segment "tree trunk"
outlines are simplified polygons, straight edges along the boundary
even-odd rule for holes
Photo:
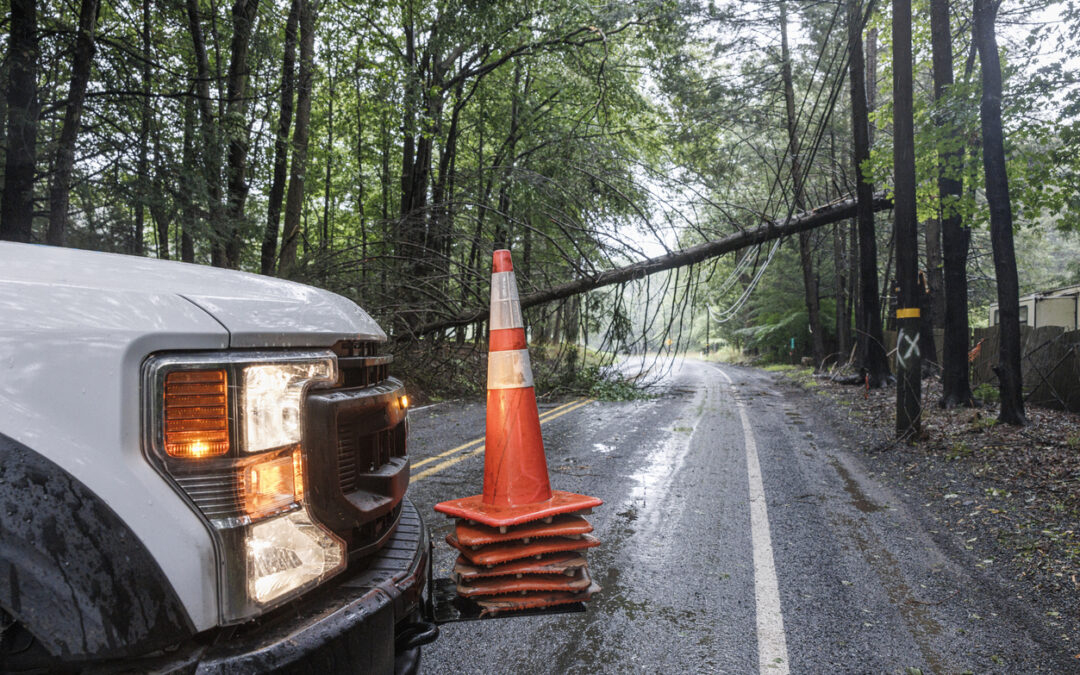
[[[786,112],[788,139],[788,151],[791,161],[791,170],[794,187],[794,207],[796,212],[802,212],[804,208],[804,188],[799,156],[799,144],[795,111],[793,80],[787,33],[787,14],[786,1],[780,0],[780,18],[782,61],[782,75]],[[813,248],[810,232],[804,232],[799,234],[799,251],[802,270],[805,302],[807,308],[813,358],[815,371],[820,370],[825,358],[824,336],[820,318],[820,303],[818,282],[813,263]]]
[[[877,81],[878,41],[877,28],[872,28],[867,33],[865,73],[864,86],[866,106],[868,113],[873,113],[877,107]],[[875,136],[875,127],[868,124],[868,145],[872,147]],[[861,52],[858,58],[862,59]],[[861,25],[865,25],[865,19]],[[860,45],[861,43],[861,32],[860,34]]]
[[[962,193],[962,183],[957,177],[964,160],[964,148],[958,147],[938,155],[938,188],[943,245],[944,285],[944,338],[942,358],[942,374],[943,394],[940,403],[942,407],[973,406],[974,402],[970,387],[968,358],[969,334],[966,268],[970,238],[970,229],[964,226],[958,206]],[[930,0],[933,59],[934,93],[935,101],[941,104],[953,82],[953,66],[951,32],[948,0]],[[955,116],[946,107],[940,107],[935,121],[945,138],[957,134]]]
[[[182,145],[181,183],[177,196],[180,202],[181,224],[181,262],[195,263],[194,242],[193,232],[196,230],[198,217],[194,200],[197,165],[195,146],[195,111],[191,97],[183,101],[183,121],[184,125]]]
[[[893,0],[893,19],[892,28],[894,65],[893,80],[894,119],[893,152],[895,195],[894,217],[896,262],[896,284],[898,288],[897,323],[898,328],[896,433],[899,439],[916,440],[921,433],[921,361],[919,347],[920,324],[918,270],[918,236],[916,216],[916,187],[913,116],[911,0]]]
[[[221,235],[225,243],[225,265],[234,269],[239,267],[244,235],[244,209],[248,192],[246,174],[249,139],[248,123],[246,119],[249,72],[248,56],[251,37],[258,12],[259,0],[237,0],[232,8],[233,30],[227,79],[226,111],[222,124],[228,147],[226,168],[227,186],[226,217]]]
[[[940,368],[940,362],[936,350],[936,344],[933,339],[933,330],[942,328],[944,321],[944,303],[941,224],[939,218],[930,218],[925,224],[926,266],[925,270],[926,286],[924,293],[921,350],[923,358],[923,367],[929,371]]]
[[[161,148],[160,127],[156,125],[152,132],[154,160],[154,175],[153,182],[154,199],[150,200],[148,205],[156,230],[157,247],[156,254],[159,259],[170,259],[169,234],[169,227],[176,213],[177,206],[175,201],[168,202],[164,197],[169,193],[166,176],[167,168],[164,164],[163,154]],[[171,174],[168,180],[172,179]]]
[[[364,144],[364,114],[365,108],[360,74],[363,63],[361,55],[361,44],[357,43],[356,62],[354,68],[354,82],[356,101],[356,151],[357,173],[356,206],[359,219],[359,232],[361,243],[361,256],[360,279],[362,284],[366,281],[368,268],[368,244],[367,221],[365,203]]]
[[[919,281],[918,294],[920,313],[920,340],[919,345],[921,357],[922,376],[931,376],[940,372],[940,364],[934,339],[934,326],[932,322],[935,300],[934,292],[931,288],[928,274],[918,272]]]
[[[450,250],[453,233],[449,202],[453,196],[449,194],[452,183],[452,175],[456,155],[460,114],[464,106],[462,98],[464,81],[457,88],[445,142],[440,153],[439,168],[432,194],[431,244],[436,253],[435,267],[441,283],[445,284],[450,275]]]
[[[334,112],[335,84],[332,66],[328,73],[328,81],[329,87],[327,137],[323,207],[322,230],[320,242],[320,249],[329,249],[331,235],[330,220],[332,211],[331,204],[333,196],[331,183],[333,160],[334,136]]]
[[[521,297],[521,308],[526,308],[569,297],[603,287],[640,279],[656,273],[698,263],[719,256],[780,238],[793,236],[801,232],[831,224],[855,216],[857,204],[853,198],[820,207],[805,213],[794,214],[791,218],[773,221],[756,228],[743,230],[721,238],[614,269],[608,270],[526,295]],[[427,334],[458,326],[469,325],[487,319],[488,308],[484,307],[437,320],[420,326],[414,332],[399,334],[399,339]],[[879,192],[870,202],[874,211],[889,209],[893,202]]]
[[[389,221],[391,174],[390,170],[391,138],[388,110],[384,108],[380,125],[380,140],[381,144],[380,155],[381,217],[384,225]]]
[[[844,355],[846,359],[853,354],[852,347],[857,343],[858,327],[858,306],[860,294],[858,246],[859,247],[857,219],[852,218],[847,229],[848,242],[847,246],[848,250],[848,270],[847,275],[848,281],[847,306],[844,314],[849,317],[848,352]],[[850,331],[850,324],[853,317],[856,328],[854,335]]]
[[[220,237],[222,216],[221,209],[220,143],[214,119],[210,89],[211,76],[205,40],[202,29],[198,0],[186,0],[186,6],[189,30],[191,34],[196,68],[195,90],[200,120],[200,143],[202,159],[202,170],[209,202],[207,206],[208,222],[207,232],[211,249],[211,263],[215,266],[222,267],[226,265],[224,241]]]
[[[142,117],[140,121],[139,152],[136,177],[137,193],[135,207],[135,229],[132,242],[131,253],[142,256],[144,247],[143,242],[144,236],[146,203],[150,195],[147,185],[149,174],[148,160],[152,109],[151,104],[151,86],[150,81],[151,71],[150,36],[150,0],[142,0],[142,45],[144,58],[142,65],[142,85],[144,94],[143,98]]]
[[[873,204],[873,187],[865,177],[862,168],[870,153],[868,106],[863,57],[862,32],[865,20],[861,0],[848,0],[848,50],[850,55],[849,70],[850,74],[854,162],[856,170],[856,182],[859,273],[859,301],[857,305],[857,362],[870,387],[880,388],[888,381],[890,374],[887,356],[885,351],[880,308],[880,296],[877,263],[877,247]]]
[[[300,64],[298,82],[297,113],[293,142],[289,182],[285,208],[284,229],[279,270],[280,276],[291,276],[295,271],[298,240],[303,205],[308,143],[314,58],[314,37],[317,8],[317,0],[300,0],[301,6],[299,18],[300,28]]]
[[[834,291],[835,305],[835,326],[837,362],[842,362],[848,351],[849,337],[850,315],[847,311],[848,280],[846,273],[846,224],[838,224],[833,226],[833,245],[835,276],[835,287]]]
[[[942,224],[939,218],[930,218],[925,225],[926,271],[928,289],[930,296],[929,321],[933,328],[939,329],[943,327],[945,307],[944,300],[942,237]]]
[[[414,26],[410,15],[404,28],[406,43],[406,80],[403,125],[405,132],[402,149],[400,215],[396,240],[398,257],[403,263],[402,273],[416,282],[427,276],[426,230],[428,222],[427,203],[432,155],[432,145],[438,118],[441,114],[442,90],[425,76],[432,67],[433,57],[427,53],[417,59]],[[406,292],[406,304],[419,299],[415,294],[415,288],[411,283]],[[411,313],[405,322],[415,326],[418,316]],[[434,30],[428,41],[435,42]]]
[[[36,8],[36,0],[10,0],[10,27],[8,61],[9,77],[6,95],[8,110],[7,151],[5,159],[4,188],[0,203],[0,240],[31,242],[34,211],[33,195],[36,155],[36,143],[39,108],[37,97],[37,71],[39,55]]]
[[[521,100],[520,96],[521,67],[520,62],[515,62],[514,78],[508,146],[508,151],[505,156],[506,165],[504,169],[500,186],[496,218],[497,218],[493,241],[495,250],[508,248],[510,243],[511,229],[511,223],[509,214],[510,204],[510,190],[516,159],[516,148],[520,127]]]
[[[288,144],[293,111],[293,102],[295,90],[294,76],[298,25],[301,0],[292,0],[285,28],[284,50],[281,81],[281,98],[274,150],[273,176],[268,200],[267,217],[261,251],[260,270],[263,275],[272,275],[275,269],[282,203],[284,198],[288,164]]]
[[[95,41],[96,24],[100,6],[98,0],[82,0],[72,66],[72,73],[62,128],[57,144],[49,201],[49,221],[46,240],[49,245],[64,246],[68,217],[71,178],[74,166],[76,140],[81,126],[81,118],[94,55],[96,50]]]
[[[979,53],[982,77],[982,96],[980,109],[986,193],[990,214],[990,225],[999,309],[1000,341],[999,362],[995,370],[1000,381],[1001,409],[998,422],[1023,426],[1026,422],[1022,390],[1020,325],[1019,321],[1018,276],[1013,241],[1011,205],[1006,168],[1001,112],[1002,80],[994,26],[998,4],[993,0],[974,0],[974,37]]]

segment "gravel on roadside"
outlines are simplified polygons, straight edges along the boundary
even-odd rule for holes
[[[825,376],[813,376],[808,369],[791,368],[775,371],[832,404],[826,407],[853,448],[863,454],[876,479],[910,495],[926,515],[928,525],[941,544],[957,552],[974,567],[973,576],[998,585],[1039,620],[1044,633],[1075,657],[1080,672],[1080,415],[1028,406],[1028,426],[1020,427],[996,424],[997,404],[948,410],[936,406],[942,395],[939,378],[923,380],[923,435],[912,445],[894,440],[896,388],[873,390],[837,383]]]

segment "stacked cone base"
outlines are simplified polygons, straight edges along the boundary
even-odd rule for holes
[[[600,545],[599,540],[589,535],[574,535],[574,537],[551,537],[533,540],[526,543],[524,539],[516,541],[506,541],[488,545],[471,547],[462,545],[453,533],[446,537],[447,543],[459,550],[471,563],[491,566],[523,558],[541,556],[548,553],[582,550]]]
[[[559,574],[524,574],[511,577],[494,577],[459,581],[457,587],[458,595],[469,598],[490,595],[500,595],[512,593],[525,594],[532,592],[555,592],[559,591],[578,592],[588,589],[593,584],[586,568],[580,568],[572,572],[570,576]]]
[[[459,596],[474,598],[485,614],[514,610],[534,609],[586,600],[599,589],[591,580],[581,551],[601,543],[589,534],[593,528],[580,516],[603,503],[598,498],[551,489],[528,350],[526,334],[510,251],[500,250],[493,252],[489,344],[483,487],[482,494],[440,502],[434,509],[458,520],[456,531],[446,541],[460,552],[456,569]]]
[[[501,576],[511,576],[549,574],[559,574],[564,575],[573,574],[575,570],[587,567],[586,559],[581,553],[573,552],[567,552],[541,556],[537,558],[526,558],[495,566],[473,565],[461,554],[457,559],[454,569],[454,573],[459,580],[467,580]]]
[[[528,543],[531,539],[558,536],[571,536],[587,534],[593,529],[586,519],[578,515],[564,515],[552,518],[549,522],[539,521],[516,527],[511,532],[507,527],[499,528],[478,524],[459,523],[456,529],[457,538],[463,546],[476,546],[520,539]]]
[[[583,552],[599,545],[600,541],[589,533],[593,529],[586,519],[577,514],[565,514],[528,520],[522,524],[501,527],[478,524],[474,521],[458,519],[454,533],[446,535],[446,542],[460,553],[455,566],[458,595],[476,602],[482,609],[481,615],[541,608],[586,601],[601,588],[592,581]]]
[[[492,527],[509,527],[569,513],[579,512],[599,506],[603,503],[600,499],[557,490],[553,490],[549,499],[539,502],[503,506],[484,503],[484,495],[478,495],[442,502],[436,505],[435,510],[452,517],[473,521]]]
[[[483,609],[481,616],[498,614],[498,612],[534,609],[587,601],[591,599],[591,596],[601,590],[597,584],[593,583],[586,590],[579,592],[545,592],[522,595],[492,596],[475,600]]]

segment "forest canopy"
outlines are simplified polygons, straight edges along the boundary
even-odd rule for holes
[[[0,147],[4,169],[0,237],[217,265],[312,282],[357,300],[398,337],[486,304],[490,250],[511,247],[523,295],[747,230],[854,196],[859,175],[880,189],[892,191],[892,8],[885,2],[640,0],[625,2],[414,0],[339,3],[332,0],[5,0],[1,53]],[[718,339],[766,353],[848,354],[858,332],[859,238],[852,218],[660,275],[533,308],[533,339],[575,342],[602,334],[613,349],[634,342],[657,348],[681,325],[683,343]],[[1023,254],[1051,245],[1073,254],[1080,207],[1080,92],[1077,87],[1079,10],[1072,2],[995,2],[1003,82],[1002,117],[1015,226]],[[955,213],[972,232],[968,272],[973,313],[993,299],[986,193],[980,154],[981,62],[975,51],[972,2],[946,2],[954,83],[942,97],[934,94],[930,0],[914,2],[913,89],[920,258],[941,321],[943,306],[940,221]],[[852,143],[851,26],[856,25],[869,117],[870,157],[856,167]],[[874,228],[882,316],[889,309],[894,251],[891,213],[881,213]],[[963,182],[959,197],[940,197],[937,168],[945,156],[944,171]],[[460,325],[435,336],[465,342],[483,331]],[[1076,281],[1076,267],[1057,270],[1054,283]]]

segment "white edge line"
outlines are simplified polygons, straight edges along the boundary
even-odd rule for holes
[[[741,421],[744,434],[748,475],[755,590],[759,672],[780,675],[788,675],[789,666],[780,600],[764,490],[760,465],[751,424],[744,405],[737,397],[737,393],[730,377],[718,367],[714,366],[730,387]]]

